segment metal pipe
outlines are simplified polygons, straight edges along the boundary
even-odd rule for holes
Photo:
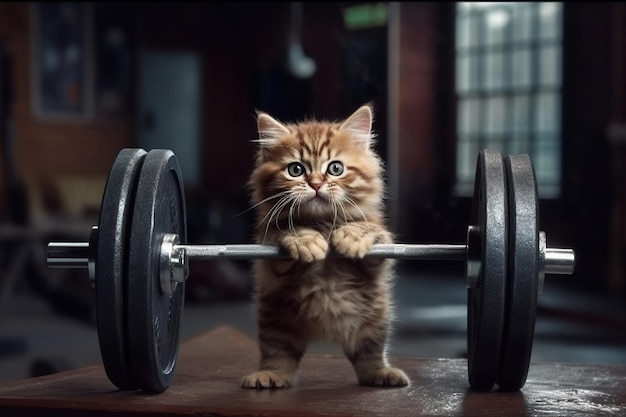
[[[443,245],[421,244],[376,244],[364,257],[369,258],[384,258],[438,260],[465,260],[467,245]],[[177,245],[176,248],[184,249],[189,259],[214,259],[218,258],[243,259],[289,258],[289,255],[276,246],[249,244],[234,244],[232,245]]]
[[[50,268],[88,268],[89,260],[89,251],[90,249],[89,242],[49,242],[47,249],[47,263]]]
[[[466,260],[467,245],[435,244],[376,244],[366,256],[368,258],[386,258],[432,260]],[[224,258],[233,259],[257,259],[286,258],[290,256],[276,246],[249,244],[232,244],[230,245],[174,245],[173,249],[182,249],[189,259],[207,260]],[[48,266],[52,268],[87,268],[89,261],[89,242],[52,242],[48,244],[47,259]],[[545,274],[573,274],[575,262],[574,250],[568,249],[546,248],[545,253]]]
[[[544,266],[546,274],[559,274],[570,275],[574,273],[575,259],[575,254],[572,249],[568,249],[546,248],[545,255],[545,262]]]

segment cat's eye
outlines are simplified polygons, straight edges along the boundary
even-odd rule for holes
[[[294,177],[298,177],[304,174],[305,172],[305,168],[302,163],[298,162],[293,162],[287,165],[287,172],[290,176]]]
[[[344,167],[342,163],[338,161],[333,161],[329,165],[328,164],[327,171],[330,175],[337,176],[341,175],[344,171]]]

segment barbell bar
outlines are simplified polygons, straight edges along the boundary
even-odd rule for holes
[[[199,245],[175,244],[167,243],[179,239],[174,235],[165,235],[161,246],[161,250],[167,263],[163,269],[184,269],[183,274],[174,274],[172,279],[177,282],[182,282],[181,278],[188,279],[188,260],[213,260],[220,259],[243,260],[266,259],[288,259],[290,255],[276,246],[255,244]],[[466,261],[468,244],[375,244],[369,252],[365,254],[363,258],[384,258],[406,260],[429,260]],[[94,256],[89,253],[92,249],[89,242],[49,242],[47,252],[47,263],[49,268],[77,268],[88,269]],[[549,248],[543,246],[540,250],[539,256],[542,261],[544,274],[551,274],[569,275],[573,274],[575,262],[575,255],[573,249]],[[162,290],[167,293],[171,293],[171,283],[161,280]],[[545,240],[545,233],[541,232],[540,239]],[[89,276],[95,282],[94,271]],[[468,282],[468,288],[473,283]]]
[[[110,171],[103,197],[98,226],[92,226],[89,242],[49,242],[47,262],[51,268],[87,268],[96,292],[96,312],[101,353],[106,373],[112,383],[122,390],[138,389],[158,394],[168,388],[176,366],[185,283],[189,275],[189,260],[288,258],[287,254],[276,246],[244,244],[210,245],[186,245],[186,212],[180,167],[173,151],[159,149],[150,151],[128,148],[120,151]],[[505,390],[517,390],[525,384],[533,338],[537,294],[541,292],[546,274],[573,274],[576,255],[572,249],[547,248],[546,234],[538,229],[538,201],[534,171],[528,155],[509,155],[505,158],[496,150],[482,150],[478,156],[471,220],[467,230],[467,244],[376,244],[364,257],[426,260],[465,261],[468,293],[468,370],[470,386],[480,390],[490,390],[495,383]],[[332,252],[328,256],[340,256]]]

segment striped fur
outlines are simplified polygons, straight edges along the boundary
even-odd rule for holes
[[[261,360],[259,370],[245,377],[241,386],[248,388],[278,388],[293,386],[299,362],[309,342],[318,338],[339,343],[353,366],[359,383],[366,385],[404,386],[410,382],[404,372],[387,364],[385,352],[392,317],[391,292],[393,262],[389,260],[367,260],[362,258],[374,243],[392,243],[393,237],[386,227],[383,207],[384,191],[382,162],[373,149],[372,108],[365,104],[342,122],[309,120],[294,124],[283,124],[264,113],[258,113],[259,147],[255,168],[249,182],[254,206],[257,210],[256,243],[281,245],[291,256],[289,260],[256,260],[254,266],[256,282],[255,298]],[[327,256],[336,251],[343,257]]]

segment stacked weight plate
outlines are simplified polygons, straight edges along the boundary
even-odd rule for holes
[[[166,390],[174,373],[179,345],[179,331],[184,299],[184,284],[178,284],[171,295],[164,294],[160,287],[159,250],[162,237],[167,233],[176,233],[182,242],[186,241],[186,215],[181,171],[175,155],[170,150],[153,150],[147,153],[141,149],[123,149],[118,155],[110,171],[103,197],[99,220],[95,274],[98,334],[103,363],[108,377],[121,390],[141,389],[147,392],[157,393]]]
[[[528,372],[533,342],[540,266],[539,253],[538,202],[535,177],[530,158],[526,155],[509,155],[504,160],[499,152],[491,150],[482,150],[478,156],[470,231],[468,233],[468,252],[475,244],[480,246],[478,276],[468,288],[468,372],[470,385],[476,390],[491,390],[496,383],[501,390],[518,390],[524,385]],[[468,268],[472,256],[468,253]]]
[[[143,149],[123,149],[118,155],[111,168],[104,192],[101,206],[97,240],[95,282],[97,323],[100,349],[107,376],[119,389],[126,390],[140,388],[132,373],[130,366],[128,340],[129,336],[126,322],[127,314],[127,287],[128,275],[127,255],[138,178],[146,153]]]

